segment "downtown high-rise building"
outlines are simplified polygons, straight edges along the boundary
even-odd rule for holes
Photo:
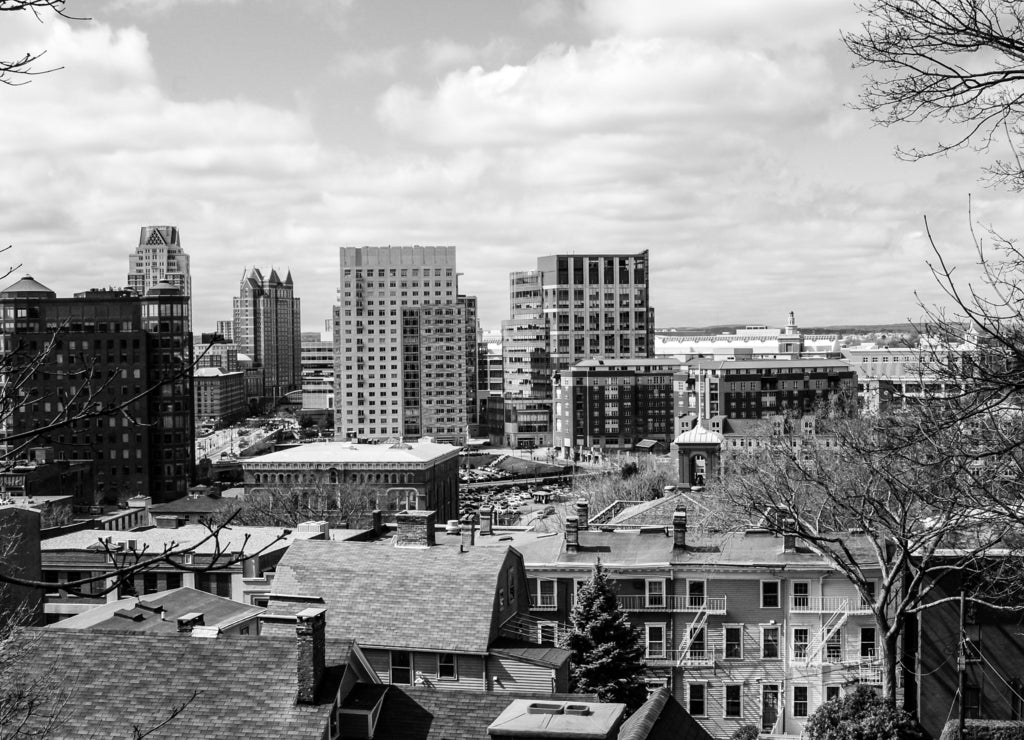
[[[513,272],[510,276],[510,319],[502,322],[502,343],[504,366],[503,399],[489,431],[498,443],[516,447],[532,447],[552,445],[553,385],[559,375],[580,361],[595,358],[641,358],[653,355],[654,312],[649,301],[649,256],[646,250],[635,254],[554,255],[538,258],[536,270]]]
[[[272,405],[287,393],[301,389],[301,340],[300,299],[295,297],[293,281],[290,270],[283,281],[273,268],[267,277],[254,267],[247,271],[241,281],[238,296],[233,299],[233,318],[232,325],[234,340],[238,352],[247,356],[252,361],[252,368],[247,371],[247,392],[253,405],[260,407]]]
[[[338,439],[416,439],[427,436],[438,442],[464,444],[467,434],[467,404],[473,393],[467,381],[467,341],[476,341],[475,298],[459,296],[455,246],[370,247],[342,247],[339,301],[335,323],[335,434]]]
[[[183,295],[191,296],[190,258],[182,249],[177,226],[146,226],[141,228],[139,243],[134,253],[129,255],[128,287],[141,295],[162,281],[167,281],[179,289]]]
[[[50,447],[59,459],[93,461],[96,485],[95,500],[85,504],[118,503],[137,495],[151,496],[155,502],[169,501],[185,495],[194,475],[194,399],[192,339],[189,327],[190,299],[166,280],[148,289],[144,295],[125,289],[88,290],[63,299],[27,275],[0,293],[0,351],[17,399],[23,399],[7,420],[10,457],[22,457],[31,447]]]

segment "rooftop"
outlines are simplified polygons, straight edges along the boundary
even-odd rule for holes
[[[345,664],[329,663],[314,704],[298,704],[296,639],[259,637],[197,639],[188,634],[118,634],[84,630],[57,630],[45,628],[25,631],[26,660],[19,661],[19,669],[38,681],[55,674],[69,679],[63,686],[68,693],[54,692],[45,698],[62,702],[59,735],[64,738],[131,737],[134,726],[147,731],[169,718],[172,708],[188,704],[180,713],[149,736],[155,738],[202,738],[210,740],[305,738],[322,738]],[[35,717],[45,717],[48,707],[39,707]]]
[[[43,553],[75,550],[102,550],[101,541],[110,537],[111,544],[135,542],[136,552],[155,554],[172,547],[177,550],[195,547],[189,551],[197,554],[234,553],[243,552],[254,553],[261,550],[274,550],[287,547],[292,542],[310,537],[311,533],[301,532],[297,529],[286,535],[284,529],[275,527],[235,526],[225,526],[214,536],[210,528],[199,524],[190,524],[175,528],[154,528],[125,532],[96,529],[87,529],[43,540],[41,546]]]
[[[605,740],[621,721],[625,705],[618,703],[584,703],[577,700],[561,701],[515,699],[508,706],[487,729],[491,736],[520,738],[541,735],[545,738],[569,738]]]
[[[256,607],[187,587],[183,587],[147,595],[141,598],[132,597],[101,605],[50,625],[47,629],[89,629],[110,632],[177,633],[177,618],[190,613],[202,613],[204,617],[203,624],[208,627],[218,627],[225,629],[254,617],[266,610],[261,607]]]
[[[340,635],[357,639],[363,646],[420,649],[450,652],[486,653],[497,628],[494,622],[497,585],[503,567],[514,555],[510,548],[480,547],[461,554],[457,548],[436,546],[422,549],[388,547],[373,543],[322,541],[306,541],[293,544],[277,566],[269,609],[270,613],[293,613],[311,603],[301,600],[300,595],[322,599],[332,617],[327,624],[328,638]]]
[[[322,463],[345,464],[430,462],[449,456],[456,456],[459,449],[452,445],[429,442],[409,442],[398,444],[358,444],[346,442],[321,442],[300,445],[264,455],[252,457],[242,461],[243,467],[253,464],[302,463]]]

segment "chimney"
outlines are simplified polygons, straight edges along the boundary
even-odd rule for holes
[[[582,498],[577,500],[576,505],[576,512],[578,519],[578,526],[579,530],[589,530],[589,504],[588,500]]]
[[[480,519],[480,536],[490,536],[493,532],[493,519],[493,509],[489,506],[483,506],[479,509]]]
[[[783,522],[783,548],[784,552],[796,552],[796,535],[793,533],[796,527],[796,523],[794,519],[790,518],[786,518]]]
[[[435,542],[435,525],[436,515],[435,511],[407,510],[396,514],[397,532],[396,547],[415,547],[424,548],[433,546]]]
[[[682,550],[686,548],[687,514],[685,507],[677,509],[674,513],[672,522],[673,528],[674,540],[673,549]]]
[[[461,534],[460,552],[467,552],[475,543],[475,524],[472,515],[467,515],[460,520]]]
[[[578,516],[572,515],[566,516],[566,525],[565,538],[566,552],[573,553],[578,552],[579,544],[579,537],[578,533],[579,527],[579,520]]]
[[[307,608],[297,614],[296,632],[297,642],[297,655],[298,703],[311,704],[316,701],[316,691],[325,668],[325,621],[326,608]]]
[[[376,509],[371,512],[372,524],[372,528],[375,536],[381,535],[383,531],[383,511]]]
[[[201,626],[205,624],[203,613],[195,612],[189,612],[177,618],[177,632],[190,632],[196,626]]]

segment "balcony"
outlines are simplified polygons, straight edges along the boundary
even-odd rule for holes
[[[705,610],[710,615],[725,615],[727,611],[727,597],[703,597],[679,595],[640,595],[621,595],[617,597],[620,608],[626,611],[639,612],[661,612],[696,613]]]
[[[870,606],[862,600],[853,600],[841,597],[814,597],[798,595],[790,597],[790,613],[827,614],[841,612],[852,615],[871,613]]]
[[[648,666],[712,667],[715,667],[715,651],[691,649],[687,651],[673,650],[654,651],[649,650],[645,655],[644,660]]]

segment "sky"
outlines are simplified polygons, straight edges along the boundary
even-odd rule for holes
[[[231,299],[247,266],[292,271],[305,330],[322,330],[339,288],[339,246],[456,245],[461,292],[479,296],[482,327],[495,330],[508,315],[508,273],[535,268],[538,256],[563,253],[651,253],[651,297],[658,328],[726,323],[782,325],[791,309],[802,326],[900,321],[922,317],[918,302],[942,303],[926,262],[933,256],[923,225],[926,215],[936,244],[967,281],[975,272],[971,225],[1012,236],[1024,227],[1022,198],[981,183],[982,157],[974,152],[910,163],[895,158],[894,147],[937,142],[943,132],[923,126],[882,129],[854,106],[862,80],[838,34],[863,22],[852,3],[841,0],[718,0],[711,4],[656,0],[150,0],[69,0],[69,12],[87,21],[7,12],[0,17],[0,52],[7,58],[46,49],[36,68],[62,67],[18,87],[0,87],[0,157],[5,184],[0,215],[0,243],[13,247],[1,258],[27,272],[63,296],[92,287],[125,286],[128,261],[143,225],[176,225],[192,265],[194,330],[203,332],[231,314]]]

